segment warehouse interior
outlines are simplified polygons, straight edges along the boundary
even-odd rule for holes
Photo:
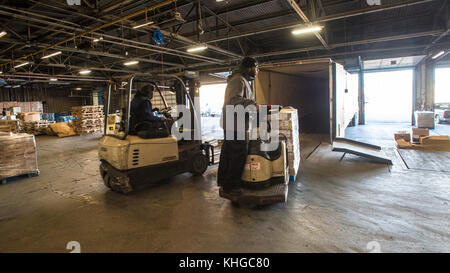
[[[450,0],[134,0],[0,0],[0,178],[0,252],[27,253],[111,252],[124,253],[200,253],[409,252],[450,252],[450,90],[450,17]],[[251,85],[258,105],[282,105],[289,126],[286,141],[286,195],[282,202],[261,205],[239,204],[221,195],[217,180],[223,134],[220,124],[221,107],[227,82],[244,57],[256,58],[260,71]],[[156,88],[151,103],[162,116],[185,104],[188,116],[199,121],[195,130],[183,128],[147,142],[159,150],[119,150],[128,145],[142,145],[140,137],[128,134],[131,99],[149,83]],[[142,166],[139,156],[187,159],[175,167],[165,165],[151,171]],[[167,142],[176,133],[183,133],[184,139]],[[139,185],[152,177],[162,178],[153,184]],[[119,166],[134,165],[124,173]],[[202,137],[189,142],[186,135]]]

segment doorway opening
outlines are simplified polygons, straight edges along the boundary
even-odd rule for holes
[[[412,115],[413,78],[413,70],[398,70],[400,71],[378,72],[366,72],[365,75],[365,115],[367,124],[380,123],[410,123]]]
[[[201,113],[202,135],[203,139],[223,139],[223,130],[220,126],[220,121],[222,110],[225,92],[227,84],[223,83],[224,84],[214,84],[204,85],[200,87],[200,107]]]

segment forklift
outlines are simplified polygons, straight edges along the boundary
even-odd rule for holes
[[[172,117],[176,110],[168,106],[167,101],[154,78],[158,77],[160,81],[171,82],[175,93],[177,105],[186,105],[189,110],[192,121],[199,118],[199,114],[194,106],[192,95],[197,96],[198,92],[196,81],[188,78],[182,79],[178,77],[169,75],[158,75],[149,80],[150,75],[133,75],[126,81],[122,82],[121,88],[120,85],[110,83],[108,90],[105,111],[104,135],[99,141],[98,151],[100,162],[100,173],[106,187],[115,192],[126,194],[157,184],[171,177],[188,172],[194,175],[202,175],[212,163],[210,154],[213,149],[211,145],[195,138],[195,128],[174,127],[180,132],[191,132],[191,139],[179,138],[171,134],[172,126],[177,126],[177,117]],[[157,91],[164,105],[164,109],[153,109],[159,115],[165,117],[165,128],[168,132],[167,137],[151,138],[147,139],[136,135],[130,135],[130,112],[132,96],[136,82],[153,85]],[[116,114],[110,115],[112,87],[120,90],[128,84],[128,92],[122,92],[119,102],[123,105],[126,100],[126,106],[121,112],[119,120]],[[114,131],[110,117],[121,122],[116,124]],[[185,80],[190,87],[186,87]]]

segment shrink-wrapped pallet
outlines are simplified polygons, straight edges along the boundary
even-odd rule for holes
[[[37,163],[37,159],[35,139],[33,135],[25,134],[0,133],[0,179],[26,174],[37,173],[39,172]]]
[[[300,164],[300,147],[299,134],[298,113],[297,109],[291,108],[285,108],[280,111],[279,116],[279,134],[286,136],[287,141],[286,143],[288,151],[289,174],[294,177],[297,175]]]
[[[416,111],[415,114],[416,124],[418,128],[433,128],[435,127],[435,123],[434,112],[428,111]]]

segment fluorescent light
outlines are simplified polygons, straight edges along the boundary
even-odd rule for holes
[[[194,52],[201,51],[207,49],[207,46],[205,45],[201,45],[199,46],[198,46],[187,49],[187,52]]]
[[[153,23],[155,22],[152,21],[139,25],[134,26],[133,29],[137,29],[151,24],[155,24]]]
[[[53,82],[58,81],[58,79],[54,78],[50,78],[49,80]]]
[[[292,31],[292,34],[297,35],[306,33],[317,32],[319,31],[324,27],[320,26],[314,26],[305,28],[297,29],[296,29]]]
[[[75,90],[79,91],[83,89],[81,88],[75,88]]]
[[[26,62],[15,66],[14,68],[19,68],[25,66],[29,64],[29,62]]]
[[[124,65],[128,66],[135,65],[139,63],[139,61],[128,61],[130,62],[125,62]]]
[[[101,38],[97,38],[92,41],[94,42],[98,42],[104,39],[102,38],[104,37],[99,37]]]
[[[89,70],[83,70],[79,72],[79,73],[83,75],[89,74],[93,71]]]
[[[20,88],[22,86],[20,85],[16,85],[11,88]]]
[[[6,35],[8,33],[5,31],[1,31],[0,34],[0,38]]]
[[[432,59],[436,59],[441,56],[446,52],[444,51],[440,51],[440,52],[433,56]]]
[[[56,52],[53,53],[42,57],[42,59],[46,59],[49,58],[62,54],[62,52],[60,51]]]

